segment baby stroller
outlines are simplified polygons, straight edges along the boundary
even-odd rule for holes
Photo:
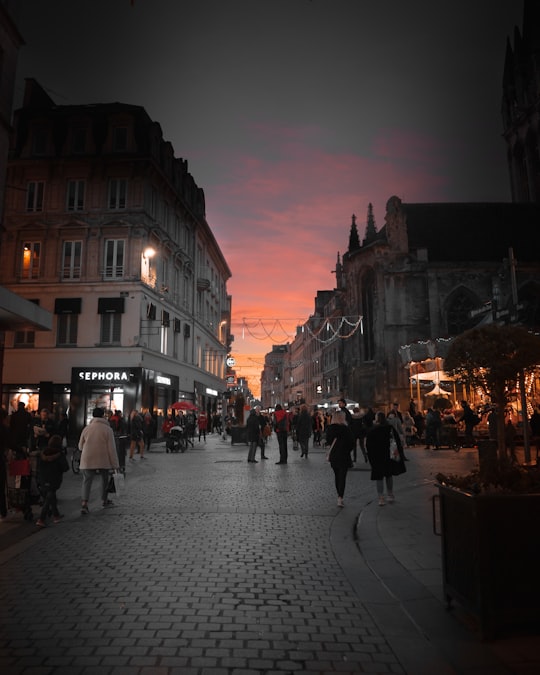
[[[185,428],[180,426],[173,426],[170,430],[166,440],[166,453],[184,452],[187,448],[187,437]]]

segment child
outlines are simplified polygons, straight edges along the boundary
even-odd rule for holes
[[[59,523],[63,516],[59,513],[57,505],[57,491],[60,487],[62,482],[64,472],[68,471],[69,467],[65,454],[62,447],[62,437],[58,435],[52,435],[49,440],[47,446],[41,453],[39,459],[39,472],[40,486],[43,492],[44,500],[40,516],[36,523],[37,527],[46,527],[46,519],[51,511],[54,523]]]

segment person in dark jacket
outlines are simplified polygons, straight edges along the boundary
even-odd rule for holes
[[[380,506],[385,505],[384,487],[386,481],[387,497],[388,502],[394,502],[393,483],[393,476],[406,472],[403,456],[403,450],[399,435],[386,419],[384,412],[377,412],[375,419],[375,424],[367,434],[366,447],[369,461],[371,465],[371,480],[376,481],[376,488]],[[392,459],[391,448],[391,436],[395,442],[396,452]]]
[[[351,454],[354,446],[354,439],[351,431],[346,422],[346,415],[342,410],[338,410],[332,416],[331,423],[326,430],[326,443],[329,449],[329,453],[328,460],[334,473],[334,479],[336,491],[338,496],[337,504],[340,508],[344,506],[343,500],[346,484],[347,473],[352,464]]]
[[[301,451],[301,457],[308,457],[309,441],[312,430],[312,420],[308,407],[305,403],[300,405],[300,410],[296,422],[296,435]]]
[[[64,472],[68,471],[69,467],[62,445],[62,437],[59,435],[54,435],[49,438],[47,446],[41,453],[39,457],[39,483],[44,499],[40,516],[36,523],[37,527],[46,527],[49,514],[52,514],[54,523],[60,523],[62,516],[59,512],[57,504],[57,490],[61,487]]]
[[[480,419],[465,400],[461,400],[461,405],[463,409],[462,415],[458,421],[464,423],[465,433],[465,447],[474,447],[475,443],[474,434],[474,428],[480,421]]]
[[[24,402],[18,401],[17,410],[10,415],[9,419],[10,439],[11,447],[18,457],[26,457],[29,447],[31,447],[33,435],[33,419],[31,413],[27,411]]]
[[[247,462],[250,463],[257,463],[255,456],[257,447],[259,443],[261,432],[259,417],[255,409],[251,409],[250,413],[246,422],[247,439],[249,446]]]
[[[289,418],[287,412],[282,407],[280,403],[275,406],[274,417],[274,429],[275,429],[278,442],[280,458],[276,464],[287,464],[288,458],[288,448]]]

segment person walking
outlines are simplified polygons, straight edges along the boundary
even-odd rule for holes
[[[288,450],[287,446],[289,429],[289,420],[287,412],[282,407],[279,403],[275,405],[274,420],[274,426],[278,442],[280,458],[276,464],[287,464],[288,458]]]
[[[144,440],[143,422],[142,418],[137,409],[133,409],[130,414],[129,419],[129,433],[130,439],[129,460],[134,462],[134,452],[137,447],[140,455],[140,459],[144,459],[145,439]]]
[[[300,405],[300,409],[296,423],[296,432],[297,438],[301,451],[301,457],[308,457],[309,441],[312,430],[312,419],[307,405],[304,403]]]
[[[376,488],[380,507],[385,505],[384,488],[386,482],[387,502],[394,502],[393,481],[394,475],[399,475],[405,472],[406,468],[403,458],[403,450],[399,435],[387,420],[384,412],[377,412],[374,425],[368,433],[366,439],[366,447],[371,468],[371,480],[376,482]],[[395,444],[395,450],[391,453],[391,438]]]
[[[340,411],[342,411],[345,415],[345,420],[346,424],[350,426],[352,419],[352,414],[348,408],[347,407],[347,402],[345,398],[340,398],[338,401],[338,406]]]
[[[151,444],[156,435],[157,425],[156,421],[154,417],[150,411],[148,411],[144,414],[143,421],[143,435],[145,448],[147,453],[150,453]],[[141,454],[141,459],[144,458],[144,453]]]
[[[317,409],[313,411],[312,418],[313,440],[314,446],[321,446],[322,435],[324,430],[324,420],[323,413]]]
[[[63,437],[59,434],[51,435],[46,448],[42,451],[38,460],[39,484],[43,498],[43,502],[40,516],[36,522],[37,527],[46,527],[48,516],[52,515],[54,523],[60,523],[63,516],[58,510],[57,499],[57,491],[61,486],[63,478],[63,474],[69,470],[69,465],[63,447]]]
[[[439,410],[431,407],[427,411],[425,422],[425,438],[426,444],[425,449],[430,449],[432,444],[436,450],[439,450],[440,446],[440,437],[442,426],[442,419]]]
[[[201,435],[206,443],[206,437],[208,426],[208,417],[205,411],[201,411],[197,419],[198,437],[199,443],[201,440]]]
[[[247,462],[250,463],[258,463],[255,458],[256,450],[260,440],[261,430],[260,421],[255,409],[251,409],[251,410],[246,423],[247,438],[249,446]]]
[[[272,430],[266,418],[262,413],[260,406],[255,406],[255,410],[257,417],[260,429],[259,439],[258,443],[258,447],[260,447],[260,459],[267,459],[269,458],[265,455],[266,441],[268,430]]]
[[[92,484],[95,475],[99,474],[101,478],[101,498],[103,507],[112,506],[112,502],[108,498],[108,487],[110,470],[120,470],[113,431],[105,417],[103,408],[94,408],[93,417],[89,424],[82,430],[79,440],[79,447],[81,451],[80,468],[83,475],[81,506],[81,514],[85,515],[89,513],[88,503]]]
[[[354,437],[346,421],[346,416],[343,410],[337,410],[332,416],[331,422],[326,431],[326,443],[328,448],[328,460],[334,473],[334,482],[338,498],[336,503],[340,507],[345,506],[343,501],[346,484],[347,473],[352,464],[351,454],[354,446]]]

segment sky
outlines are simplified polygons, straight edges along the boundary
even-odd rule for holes
[[[15,106],[21,104],[25,77],[35,77],[58,105],[117,102],[143,106],[150,117],[161,124],[164,139],[172,143],[176,156],[187,160],[190,173],[205,193],[207,219],[232,273],[227,290],[232,297],[233,351],[237,375],[248,378],[252,391],[257,394],[266,352],[294,338],[295,329],[313,313],[316,291],[334,289],[336,257],[346,252],[353,213],[362,239],[368,207],[372,203],[377,230],[383,226],[386,201],[395,194],[405,202],[456,202],[511,201],[501,114],[502,76],[507,40],[513,45],[514,27],[522,28],[523,0],[144,0],[21,0],[20,30],[25,43],[19,54]]]

